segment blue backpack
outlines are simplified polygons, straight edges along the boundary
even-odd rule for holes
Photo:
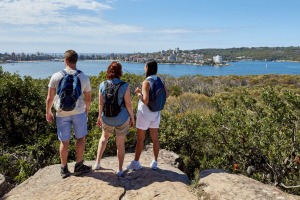
[[[75,74],[68,74],[64,69],[60,72],[63,73],[64,77],[60,80],[56,94],[59,96],[60,102],[60,109],[64,110],[65,111],[72,111],[76,106],[77,99],[81,96],[82,93],[81,88],[81,84],[80,80],[77,76],[82,72],[78,69]]]
[[[164,85],[162,81],[158,76],[156,80],[155,80],[151,78],[147,78],[147,79],[150,83],[149,99],[148,106],[150,110],[150,111],[154,112],[162,110],[165,104],[166,100],[166,91]]]

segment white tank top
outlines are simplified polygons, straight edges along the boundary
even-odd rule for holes
[[[150,110],[146,104],[145,104],[140,100],[139,99],[138,105],[138,109],[137,111],[138,113],[143,115],[143,118],[148,120],[153,121],[159,118],[160,116],[160,111],[154,112],[150,111]],[[146,78],[146,79],[151,77],[152,79],[156,80],[157,78],[157,76],[156,75],[152,75]]]

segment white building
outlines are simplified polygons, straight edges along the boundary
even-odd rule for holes
[[[223,62],[222,60],[222,56],[216,55],[218,56],[213,56],[213,60],[215,63],[219,63],[219,64]]]

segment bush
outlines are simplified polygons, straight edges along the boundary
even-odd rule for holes
[[[58,146],[54,152],[53,148],[54,144],[50,135],[55,130],[53,126],[48,126],[45,119],[45,103],[47,88],[46,80],[36,80],[29,77],[22,78],[17,74],[4,73],[0,67],[0,138],[1,142],[0,161],[0,173],[4,174],[12,184],[17,184],[23,181],[27,178],[32,175],[40,168],[55,162],[53,159],[53,154],[57,155]]]
[[[161,148],[166,148],[180,155],[180,168],[191,178],[197,178],[197,172],[209,168],[219,168],[236,173],[241,173],[266,183],[274,184],[293,194],[300,194],[298,187],[290,188],[290,186],[300,185],[300,136],[299,128],[300,104],[299,76],[286,76],[264,75],[262,76],[232,76],[220,77],[186,76],[178,78],[163,76],[171,95],[168,99],[162,114],[162,118],[159,133]],[[47,90],[48,79],[38,80],[27,77],[22,78],[17,74],[4,73],[0,67],[0,138],[1,142],[0,159],[0,173],[4,174],[11,183],[18,184],[35,173],[38,169],[51,164],[59,163],[58,143],[55,125],[47,124],[45,118],[45,102]],[[105,78],[105,73],[101,72],[98,77],[91,77],[93,99],[89,115],[88,125],[89,133],[87,137],[85,159],[92,160],[96,158],[98,143],[101,136],[101,130],[96,125],[98,114],[98,95],[99,85]],[[136,112],[138,99],[134,94],[135,87],[140,86],[145,77],[125,73],[121,79],[130,83],[134,112]],[[126,140],[126,152],[134,152],[136,128],[131,128]],[[115,138],[113,134],[108,143],[104,156],[116,156]],[[71,140],[69,152],[69,160],[75,160],[75,140]],[[152,141],[148,136],[144,145]]]

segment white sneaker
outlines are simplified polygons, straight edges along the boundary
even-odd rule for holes
[[[121,177],[123,174],[123,170],[122,170],[120,171],[119,171],[116,173],[118,177]]]
[[[142,167],[140,163],[138,162],[140,161],[134,161],[134,160],[127,166],[127,170],[133,169],[131,170],[137,170],[135,171],[142,169]]]
[[[96,163],[94,165],[94,170],[99,170],[101,168],[100,164]]]
[[[158,165],[157,161],[153,160],[150,165],[150,169],[151,168],[154,170],[158,169],[157,165]]]

